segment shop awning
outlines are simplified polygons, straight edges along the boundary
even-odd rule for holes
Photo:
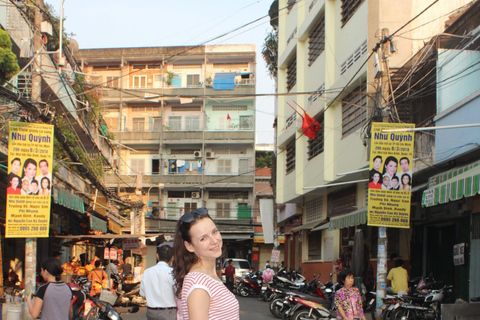
[[[94,215],[90,215],[89,217],[90,223],[90,229],[102,232],[103,233],[107,233],[107,221],[103,220],[93,216]]]
[[[82,199],[72,194],[61,189],[55,188],[53,188],[53,193],[54,203],[61,205],[72,210],[74,210],[79,212],[83,214],[85,213],[84,207],[84,203]]]
[[[348,227],[359,225],[367,223],[367,207],[364,207],[339,217],[333,218],[330,221],[329,226],[329,230],[342,229]]]
[[[480,162],[475,162],[475,163],[465,166],[453,169],[439,175],[434,176],[429,179],[429,188],[423,192],[422,201],[422,207],[429,207],[449,202],[458,200],[464,197],[470,197],[479,193],[480,189]]]
[[[234,81],[236,74],[235,72],[230,72],[228,73],[216,73],[214,77],[213,84],[213,90],[234,90]]]
[[[290,230],[292,232],[297,232],[301,230],[309,230],[313,229],[319,225],[327,221],[325,220],[319,220],[315,221],[303,224],[299,226],[295,227]]]
[[[108,222],[108,229],[109,229],[116,234],[122,234],[121,225],[115,222],[110,219]]]

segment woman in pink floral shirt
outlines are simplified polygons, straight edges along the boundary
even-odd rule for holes
[[[344,287],[336,292],[335,299],[335,303],[337,310],[337,320],[352,320],[357,319],[366,320],[363,310],[361,298],[360,294],[357,288],[353,287],[354,281],[354,276],[352,271],[348,269],[345,269],[340,272],[340,278],[344,283]]]

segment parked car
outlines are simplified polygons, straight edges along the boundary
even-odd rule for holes
[[[226,258],[222,267],[222,281],[225,282],[225,268],[229,265],[228,261],[231,259],[233,261],[233,265],[235,268],[235,275],[238,277],[244,277],[248,274],[246,273],[252,272],[252,270],[249,261],[245,259],[230,258]]]

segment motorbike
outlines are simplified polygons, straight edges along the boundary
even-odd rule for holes
[[[74,311],[74,315],[73,319],[77,320],[83,319],[83,315],[85,310],[85,302],[88,298],[94,304],[87,314],[85,318],[87,320],[121,320],[120,315],[112,305],[107,302],[103,301],[96,297],[92,297],[90,294],[90,289],[91,281],[89,281],[84,276],[77,281],[77,283],[69,284],[71,288],[74,287],[74,296],[79,298],[77,299],[72,307]],[[139,306],[134,306],[127,311],[130,313],[135,313],[139,311]]]
[[[236,285],[236,290],[238,294],[244,297],[246,297],[250,295],[258,295],[262,293],[262,289],[263,279],[260,270],[256,272],[247,274],[247,276],[241,279],[237,286]]]
[[[301,274],[294,271],[287,273],[285,271],[281,271],[277,275],[273,277],[273,283],[276,287],[281,288],[288,288],[292,289],[301,290],[305,284],[305,278]]]
[[[332,307],[332,301],[323,298],[303,295],[290,294],[284,299],[283,304],[283,310],[282,319],[294,320],[307,319],[328,319],[331,317],[336,318],[336,313]]]
[[[445,286],[438,290],[430,290],[432,291],[423,297],[409,296],[402,296],[403,302],[396,302],[392,318],[395,320],[407,320],[418,319],[437,320],[441,319],[441,304],[444,299],[446,294],[452,292],[452,286]]]

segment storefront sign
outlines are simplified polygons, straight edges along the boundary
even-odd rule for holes
[[[454,245],[453,250],[454,265],[456,266],[460,265],[464,265],[465,262],[464,257],[464,253],[465,243],[462,243]]]
[[[368,225],[372,226],[402,228],[409,228],[410,220],[410,209],[412,182],[412,165],[414,146],[414,132],[383,132],[381,130],[407,128],[413,128],[415,124],[395,123],[373,123],[371,133],[372,135],[371,146],[368,197]]]
[[[139,248],[139,245],[138,238],[131,238],[129,239],[124,239],[122,242],[122,249],[125,250],[134,250]]]
[[[110,260],[116,260],[117,258],[117,250],[114,248],[110,248],[110,251],[109,256]]]
[[[48,237],[49,233],[51,193],[52,187],[53,137],[55,127],[51,125],[10,121],[9,126],[7,200],[5,238],[25,238]]]
[[[278,264],[280,255],[280,250],[272,250],[271,257],[271,262],[277,262]]]

